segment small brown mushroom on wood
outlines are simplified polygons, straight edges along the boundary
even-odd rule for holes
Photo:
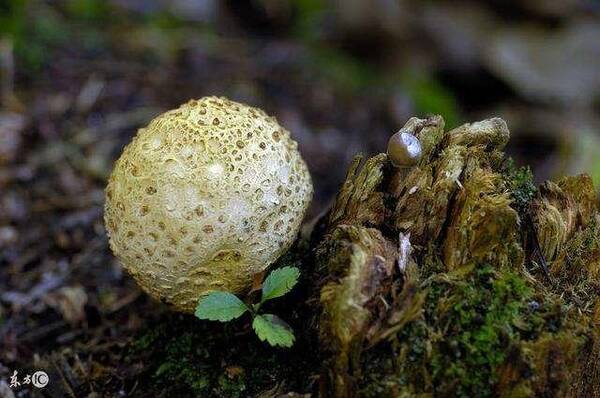
[[[401,130],[391,136],[388,142],[387,153],[389,158],[394,166],[399,167],[409,167],[414,165],[421,159],[422,149],[420,141],[413,135],[407,132]]]

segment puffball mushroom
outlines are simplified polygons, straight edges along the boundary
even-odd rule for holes
[[[106,189],[105,220],[111,248],[126,269],[149,295],[184,312],[193,312],[200,297],[215,289],[241,294],[251,287],[253,276],[270,266],[294,241],[313,192],[312,182],[306,166],[289,132],[261,110],[223,98],[205,97],[199,100],[193,100],[152,120],[147,127],[141,128],[116,162]]]

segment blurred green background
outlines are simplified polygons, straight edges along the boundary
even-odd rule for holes
[[[137,127],[157,113],[193,98],[211,94],[223,95],[261,107],[273,114],[295,135],[315,177],[319,209],[335,191],[354,152],[376,152],[384,150],[386,139],[412,115],[443,114],[448,126],[498,115],[506,119],[514,135],[509,150],[519,164],[530,164],[539,180],[566,173],[589,172],[600,183],[600,138],[598,116],[600,85],[600,44],[599,3],[591,1],[390,1],[328,1],[306,0],[287,1],[93,0],[47,1],[5,0],[0,7],[3,127],[17,132],[1,134],[0,158],[13,158],[37,145],[70,144],[85,137],[86,145],[75,144],[95,173],[105,177],[115,156]],[[110,121],[116,118],[126,126],[112,126]]]

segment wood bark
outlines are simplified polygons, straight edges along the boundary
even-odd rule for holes
[[[383,153],[363,161],[359,155],[353,162],[332,208],[313,234],[316,281],[320,280],[317,292],[319,303],[319,337],[324,360],[321,375],[321,395],[340,397],[371,396],[543,396],[600,397],[600,222],[599,201],[590,178],[584,175],[548,182],[535,189],[525,171],[512,166],[503,151],[510,137],[506,122],[497,118],[464,125],[445,132],[443,118],[435,116],[424,119],[411,118],[402,129],[415,135],[422,143],[423,155],[418,164],[410,169],[394,168]]]

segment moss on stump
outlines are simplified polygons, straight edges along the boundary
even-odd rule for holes
[[[588,175],[569,177],[536,188],[527,169],[516,169],[502,151],[510,136],[506,124],[500,119],[491,119],[444,131],[443,119],[437,116],[426,119],[411,119],[404,128],[422,141],[424,156],[412,170],[394,169],[384,153],[367,160],[361,169],[359,156],[353,163],[332,210],[318,232],[315,261],[320,287],[320,345],[324,360],[320,381],[320,395],[340,397],[415,396],[585,397],[600,396],[600,220],[599,200]]]

